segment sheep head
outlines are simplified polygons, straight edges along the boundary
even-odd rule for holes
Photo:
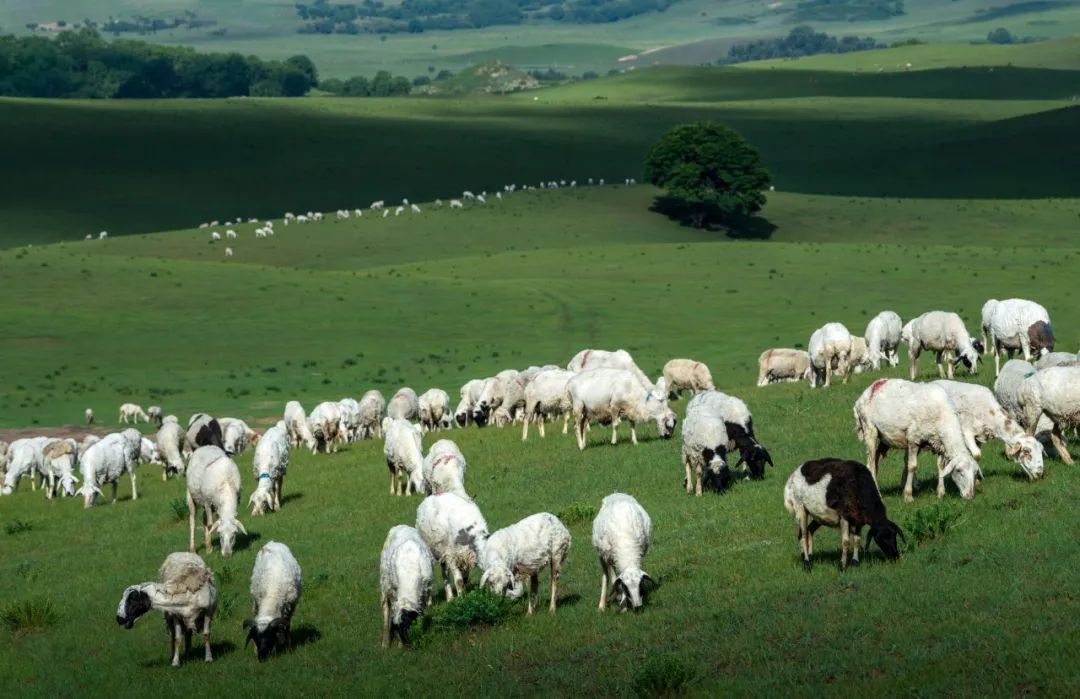
[[[409,609],[402,609],[397,614],[391,625],[391,633],[397,633],[402,645],[409,645],[409,640],[408,631],[414,621],[421,615],[420,611]]]
[[[739,460],[736,466],[746,463],[750,472],[750,478],[753,480],[763,480],[764,478],[766,464],[773,465],[770,455],[764,447],[759,444],[755,443],[741,451]]]
[[[282,618],[278,617],[266,623],[261,624],[251,619],[245,620],[243,625],[248,631],[245,647],[254,640],[259,661],[265,661],[278,647],[287,648],[289,644],[289,630],[287,622]]]
[[[889,560],[895,560],[899,558],[899,552],[897,544],[897,534],[906,543],[906,538],[898,525],[888,520],[884,520],[884,522],[872,525],[869,530],[866,541],[865,548],[869,548],[870,540],[875,541]]]
[[[232,554],[236,536],[238,530],[246,536],[248,534],[240,521],[236,517],[226,519],[222,518],[215,521],[210,529],[210,533],[218,532],[222,556],[226,557]]]
[[[97,495],[103,494],[99,487],[90,483],[86,483],[76,492],[82,495],[84,500],[84,508],[90,508],[95,504]],[[7,490],[6,485],[4,490]]]
[[[1007,457],[1018,462],[1028,476],[1030,480],[1036,480],[1042,477],[1044,472],[1044,450],[1042,444],[1035,438],[1026,434],[1019,437],[1014,444],[1006,446],[1005,452]]]
[[[641,569],[632,568],[623,571],[615,580],[613,587],[615,593],[619,595],[619,605],[624,610],[631,609],[638,612],[644,605],[644,582],[653,582],[651,577]]]
[[[726,445],[718,445],[715,449],[703,448],[702,455],[704,466],[702,476],[702,489],[712,488],[717,494],[722,494],[731,482],[731,474],[725,459]]]
[[[941,477],[950,476],[959,489],[964,499],[972,499],[974,495],[974,486],[976,477],[980,472],[977,462],[966,453],[959,456],[947,459]]]
[[[252,515],[257,516],[263,515],[268,511],[274,511],[274,506],[273,499],[268,489],[258,489],[249,497],[249,504],[252,508]]]
[[[515,584],[515,580],[511,570],[507,567],[503,565],[496,565],[486,569],[481,578],[480,585],[482,589],[488,589],[497,594],[505,596],[512,593]]]
[[[151,610],[152,604],[149,594],[145,591],[141,585],[134,585],[125,589],[117,609],[116,617],[117,623],[127,629],[131,629],[136,621],[142,616]]]

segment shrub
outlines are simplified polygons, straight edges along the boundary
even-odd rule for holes
[[[488,590],[473,589],[437,608],[432,616],[431,627],[438,629],[461,629],[482,626],[491,626],[499,623],[509,616],[513,602]]]
[[[183,521],[188,519],[189,515],[188,505],[184,499],[176,498],[170,501],[169,505],[176,521]]]
[[[938,502],[926,507],[922,508],[906,516],[903,523],[903,529],[907,536],[907,549],[911,550],[923,543],[942,537],[946,532],[961,516],[961,510],[951,503]]]
[[[21,520],[16,519],[5,524],[5,531],[8,536],[31,531],[34,527],[31,523]]]
[[[635,694],[655,697],[660,696],[670,696],[685,693],[688,684],[694,679],[694,671],[680,658],[672,654],[649,656],[642,666],[635,672],[633,683]]]
[[[595,506],[585,503],[573,503],[555,515],[566,525],[569,526],[590,521],[594,518],[597,512]]]
[[[58,620],[59,616],[51,601],[45,598],[23,600],[7,603],[0,614],[0,621],[13,633],[24,633],[43,630],[52,625]]]

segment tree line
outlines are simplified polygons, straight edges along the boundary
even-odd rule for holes
[[[869,37],[862,38],[854,36],[835,37],[822,32],[816,32],[809,26],[797,26],[786,37],[763,39],[732,46],[729,50],[727,58],[721,62],[729,64],[780,58],[794,58],[819,54],[840,53],[886,48],[885,44],[880,43]]]

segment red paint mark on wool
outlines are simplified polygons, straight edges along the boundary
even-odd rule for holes
[[[879,379],[872,384],[870,390],[870,398],[872,399],[877,392],[888,382],[888,379]]]

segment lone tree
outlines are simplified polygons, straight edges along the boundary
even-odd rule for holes
[[[697,122],[674,127],[653,146],[646,161],[645,180],[667,191],[659,208],[685,219],[699,229],[713,222],[729,226],[737,219],[746,217],[760,210],[765,201],[764,191],[770,187],[771,176],[762,164],[758,151],[733,130],[712,122]]]

